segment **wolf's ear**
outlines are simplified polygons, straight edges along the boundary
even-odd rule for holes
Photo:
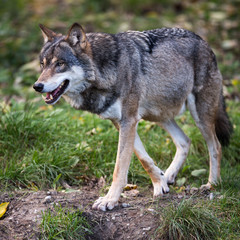
[[[41,29],[44,40],[44,44],[45,43],[48,41],[52,41],[55,36],[57,36],[57,34],[43,25],[41,24],[39,24],[39,26]]]
[[[76,46],[78,43],[82,49],[85,49],[87,45],[87,40],[86,35],[81,25],[77,23],[74,23],[69,30],[67,36],[65,40],[69,42],[72,46]]]

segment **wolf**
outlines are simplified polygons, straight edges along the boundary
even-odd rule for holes
[[[110,210],[117,206],[120,195],[127,182],[127,176],[132,154],[134,152],[151,178],[154,189],[154,197],[169,193],[169,184],[173,184],[178,173],[185,161],[190,147],[190,140],[179,127],[174,119],[188,109],[207,144],[210,161],[208,182],[201,187],[208,188],[220,182],[221,145],[228,145],[232,130],[232,126],[226,111],[223,94],[222,77],[217,65],[216,57],[207,43],[201,37],[190,31],[178,28],[165,28],[143,31],[129,31],[115,34],[99,33],[86,33],[80,24],[74,23],[69,30],[66,35],[59,34],[40,24],[44,40],[44,44],[40,54],[41,75],[32,87],[37,91],[45,94],[44,101],[48,104],[55,104],[62,97],[74,108],[88,111],[97,114],[102,118],[111,120],[119,132],[118,148],[112,183],[106,196],[98,198],[91,207],[103,211]],[[165,172],[155,165],[153,160],[146,151],[137,132],[138,122],[142,119],[154,122],[168,132],[176,146],[176,152],[172,162]]]

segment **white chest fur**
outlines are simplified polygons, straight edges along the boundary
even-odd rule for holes
[[[122,108],[120,100],[119,99],[105,111],[103,113],[99,114],[100,117],[104,119],[117,120],[121,120],[122,114],[121,112]]]

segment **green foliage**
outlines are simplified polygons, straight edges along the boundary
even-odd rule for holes
[[[60,175],[62,180],[67,180],[71,183],[77,183],[85,176],[89,177],[94,176],[99,177],[105,174],[111,175],[112,170],[114,166],[117,143],[117,132],[111,124],[107,121],[102,121],[95,116],[68,108],[64,105],[53,110],[52,107],[39,106],[38,104],[31,105],[12,102],[12,106],[3,106],[1,110],[2,114],[0,121],[0,186],[12,187],[23,186],[31,188],[33,185],[38,188],[42,189],[52,187],[56,188],[60,184],[55,179]],[[109,138],[113,138],[110,141],[115,142],[114,146],[109,146]]]
[[[193,202],[190,198],[189,200],[184,200],[178,204],[173,204],[169,206],[164,208],[161,212],[160,216],[162,220],[161,225],[156,231],[154,239],[166,239],[173,240],[177,239],[181,240],[185,239],[194,240],[203,240],[216,239],[220,234],[220,225],[221,223],[217,217],[208,209],[206,205],[202,206],[200,202],[197,204],[193,204]]]
[[[240,193],[236,194],[230,191],[227,191],[216,200],[213,204],[213,208],[215,208],[215,212],[217,213],[219,217],[222,221],[221,226],[221,239],[226,240],[235,239],[239,239],[240,237],[240,230],[239,232],[240,226],[240,201],[239,194]]]
[[[1,187],[14,187],[23,186],[31,188],[34,186],[41,189],[52,187],[57,189],[60,185],[60,181],[55,180],[59,175],[61,180],[65,180],[72,184],[79,184],[83,178],[99,177],[107,175],[110,183],[114,167],[117,149],[118,133],[109,121],[99,119],[97,116],[70,108],[67,104],[59,104],[53,108],[37,103],[32,104],[26,103],[19,103],[12,101],[12,105],[2,105],[1,109],[0,128],[0,183]],[[191,115],[187,114],[178,121],[188,135],[192,141],[190,152],[187,161],[178,175],[179,179],[184,178],[184,185],[192,184],[198,187],[202,184],[207,182],[208,173],[196,177],[191,175],[193,171],[204,168],[208,169],[208,153],[206,145],[199,131],[196,126],[192,125],[192,120]],[[139,133],[145,146],[150,156],[155,160],[157,165],[162,169],[166,169],[174,157],[175,147],[167,133],[157,126],[145,121],[139,124]],[[239,140],[240,132],[236,127],[231,143],[228,148],[223,149],[222,174],[222,184],[218,188],[222,191],[230,188],[233,190],[238,191],[240,187],[239,174],[240,166],[238,157],[240,146]],[[136,157],[134,156],[129,172],[129,182],[145,185],[151,185],[149,177],[144,170]],[[239,104],[232,104],[231,106],[234,126],[240,123],[235,110],[239,107]]]
[[[45,240],[55,240],[59,239],[74,240],[76,239],[83,240],[87,239],[86,236],[92,233],[90,225],[87,220],[79,210],[70,209],[55,205],[52,211],[50,209],[42,213],[42,222],[40,226],[41,230],[40,239]]]

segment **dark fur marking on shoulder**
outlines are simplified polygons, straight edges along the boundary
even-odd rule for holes
[[[110,106],[114,104],[119,96],[119,93],[118,93],[114,90],[111,91],[106,93],[104,90],[97,89],[96,87],[91,87],[91,88],[82,93],[81,94],[83,98],[83,103],[81,109],[84,110],[91,112],[91,113],[100,114],[106,111]],[[105,95],[105,97],[104,101],[102,101],[102,95]]]
[[[198,59],[199,47],[199,42],[196,42],[194,47],[193,54],[193,59],[194,75],[194,81],[196,85],[197,70]]]
[[[95,62],[98,68],[101,73],[104,73],[105,69],[114,68],[117,66],[120,52],[118,47],[118,43],[116,38],[113,34],[109,34],[103,33],[103,35],[98,36],[93,34],[93,35],[88,36],[88,39],[91,45],[91,47],[93,55],[94,62]],[[105,38],[102,36],[106,36]],[[107,49],[108,51],[105,50]]]
[[[155,35],[151,33],[148,32],[150,31],[144,31],[143,33],[147,34],[148,36],[149,41],[147,42],[149,49],[149,53],[151,54],[153,50],[154,46],[155,48],[156,43],[158,40],[159,39],[158,36]]]
[[[146,73],[146,68],[144,59],[143,55],[144,57],[144,52],[146,52],[146,51],[143,46],[141,46],[134,38],[132,39],[131,39],[135,44],[140,54],[140,68],[143,74],[145,75]],[[132,66],[136,65],[133,63],[135,62],[131,54],[130,58],[132,61],[131,60]],[[148,44],[146,40],[145,42]]]
[[[149,37],[153,43],[154,46],[158,41],[162,41],[174,38],[191,38],[199,40],[202,40],[202,38],[196,34],[188,30],[183,29],[179,28],[160,28],[162,29],[157,29],[144,31],[145,34],[146,32],[149,36]]]
[[[118,39],[115,34],[110,35],[113,37],[113,41],[114,40],[116,44],[115,43],[116,49],[116,51],[113,57],[113,63],[114,61],[116,68],[118,65],[118,64],[120,56],[120,52],[118,43]]]

